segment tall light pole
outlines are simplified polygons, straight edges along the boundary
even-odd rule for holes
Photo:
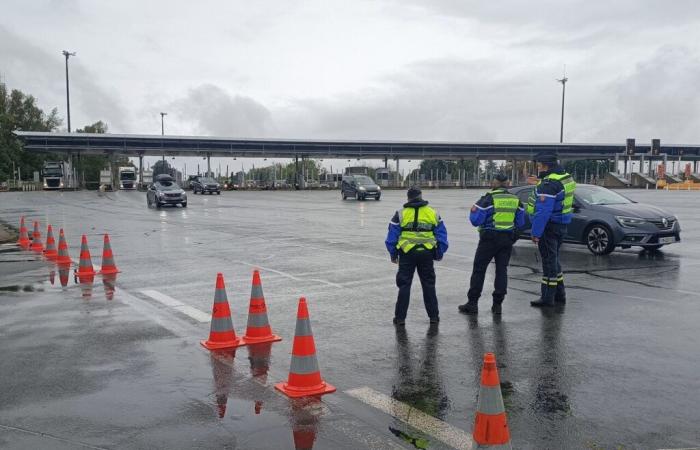
[[[65,63],[66,85],[67,111],[67,129],[70,134],[71,130],[71,125],[70,106],[69,83],[69,76],[68,61],[70,56],[74,56],[77,54],[74,52],[70,52],[64,49],[62,52],[65,58]]]
[[[564,118],[565,96],[565,85],[568,80],[566,76],[564,70],[564,75],[562,79],[560,79],[556,80],[562,84],[562,103],[561,112],[560,133],[560,143],[563,143],[563,130]]]
[[[166,112],[160,112],[161,118],[161,135],[164,136],[164,116],[168,115],[167,114]],[[162,159],[163,163],[163,170],[165,170],[165,153],[164,151]]]

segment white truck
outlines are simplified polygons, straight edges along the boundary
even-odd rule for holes
[[[142,185],[147,186],[153,183],[153,171],[151,170],[143,170],[143,177],[141,181]]]
[[[46,161],[43,166],[41,173],[43,180],[43,190],[58,190],[70,187],[70,182],[71,170],[69,162],[65,161]]]
[[[119,188],[123,190],[135,190],[137,187],[137,176],[136,167],[126,166],[124,167],[119,167],[118,174],[119,184]]]

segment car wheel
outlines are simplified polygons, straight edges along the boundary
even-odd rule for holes
[[[181,206],[184,208],[188,207],[187,206],[187,202],[183,202],[182,204],[181,202]]]
[[[380,201],[381,196],[379,195],[377,196],[376,196],[375,200],[378,201]]]
[[[217,195],[220,195],[222,193],[219,191],[217,191]]]
[[[347,197],[344,191],[341,191],[341,194],[342,200],[346,200],[347,198]]]
[[[615,246],[613,237],[610,228],[602,224],[594,224],[588,228],[585,234],[587,248],[595,255],[605,255],[609,254],[613,251]]]
[[[359,201],[361,200],[361,196],[359,192],[357,192],[356,195],[356,200]]]
[[[644,248],[645,250],[653,252],[653,251],[657,251],[663,247],[664,245],[665,244],[661,244],[659,245],[645,246]]]
[[[161,204],[160,202],[156,201],[155,203],[155,207],[158,209],[160,209],[162,205]]]

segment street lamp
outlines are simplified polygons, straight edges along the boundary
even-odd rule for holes
[[[565,69],[564,71],[564,75],[562,79],[557,79],[557,82],[560,82],[562,85],[562,104],[561,111],[560,134],[560,143],[563,143],[563,130],[564,116],[565,94],[565,85],[568,80],[568,79],[565,74]]]
[[[77,54],[74,52],[70,52],[66,50],[63,50],[62,53],[64,55],[65,59],[66,86],[67,110],[67,129],[70,134],[71,130],[70,104],[69,85],[69,77],[68,60],[70,56],[74,56]]]
[[[168,115],[167,114],[166,112],[160,112],[161,118],[161,135],[164,136],[164,116]],[[162,159],[163,163],[163,170],[165,170],[165,153],[164,151]]]

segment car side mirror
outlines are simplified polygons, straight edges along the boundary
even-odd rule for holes
[[[583,207],[581,203],[580,202],[575,200],[573,203],[572,208],[574,212],[579,212],[582,208]]]

